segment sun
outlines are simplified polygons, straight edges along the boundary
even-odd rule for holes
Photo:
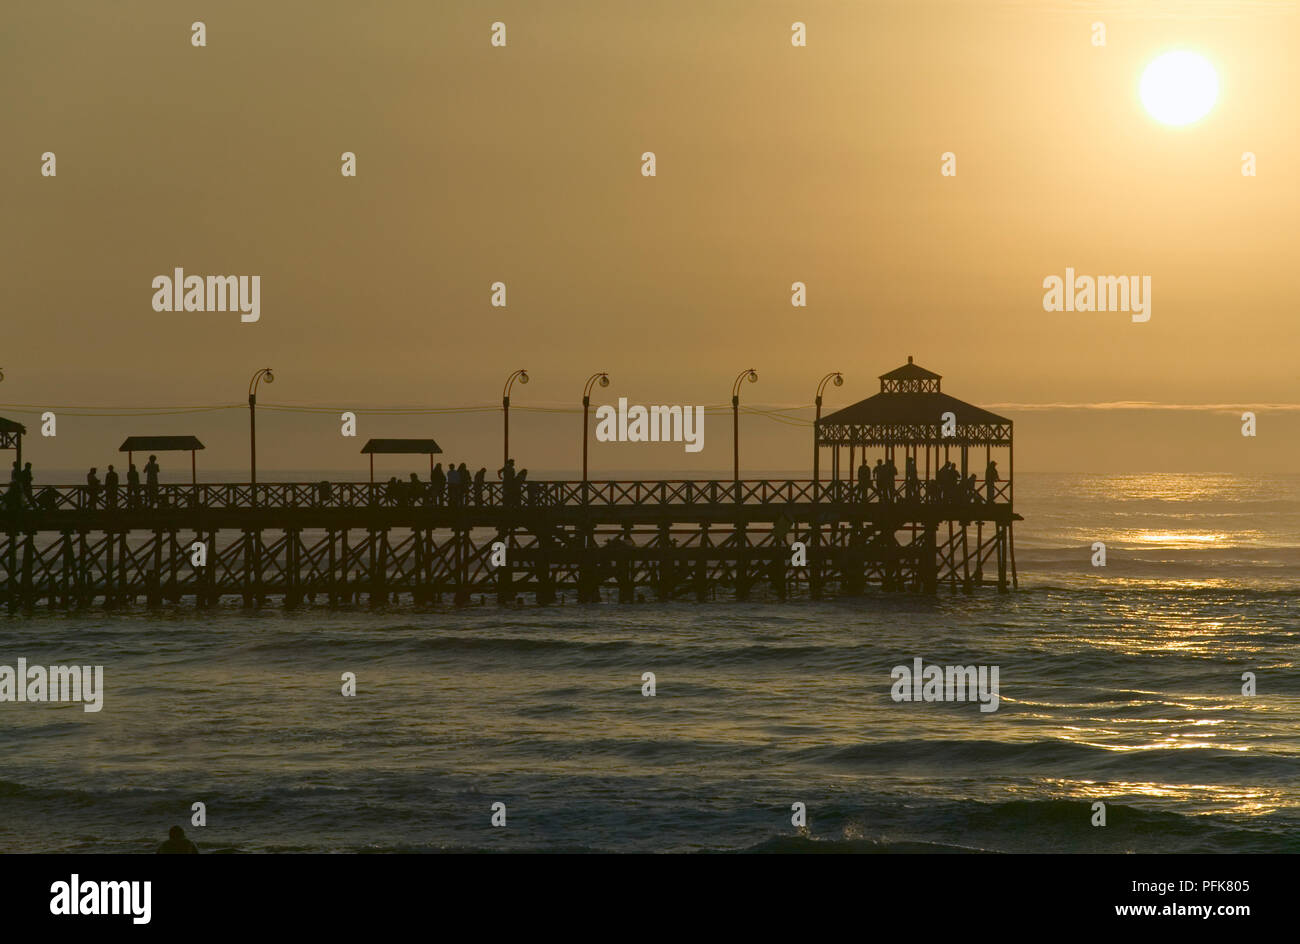
[[[1184,51],[1175,51],[1161,55],[1148,65],[1142,75],[1140,83],[1140,97],[1148,113],[1161,123],[1177,126],[1185,125],[1203,118],[1214,105],[1218,95],[1218,80],[1214,69],[1205,58],[1195,53]]]

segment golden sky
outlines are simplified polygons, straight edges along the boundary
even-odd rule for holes
[[[1300,470],[1296,219],[1300,216],[1300,12],[1293,2],[982,2],[454,2],[46,2],[0,8],[0,197],[5,296],[0,413],[38,426],[36,409],[59,411],[58,437],[29,439],[26,455],[40,468],[104,467],[124,434],[195,433],[209,445],[203,467],[236,470],[247,462],[246,410],[154,417],[79,417],[73,407],[240,404],[253,369],[271,364],[278,377],[262,401],[344,407],[497,405],[504,376],[523,365],[533,381],[514,393],[517,406],[576,406],[589,373],[608,369],[615,383],[598,402],[725,404],[737,372],[753,365],[761,379],[742,394],[752,405],[809,405],[818,377],[842,369],[847,384],[828,393],[828,411],[877,391],[876,377],[908,357],[944,375],[944,390],[1016,420],[1018,470]],[[358,441],[340,437],[337,413],[259,413],[259,464],[267,469],[364,468],[357,449],[368,436],[435,436],[458,462],[499,465],[500,416],[365,416]],[[1145,113],[1136,91],[1144,65],[1171,48],[1200,52],[1219,73],[1219,101],[1203,120],[1179,129],[1161,125]],[[190,274],[260,274],[262,320],[246,325],[230,313],[155,313],[150,280],[180,265]],[[1123,313],[1044,312],[1042,280],[1071,266],[1079,273],[1151,276],[1152,320],[1136,325]],[[593,476],[622,469],[729,469],[730,418],[710,416],[703,454],[688,457],[679,446],[592,445]],[[579,417],[519,412],[512,416],[513,451],[537,471],[577,467]],[[746,416],[741,457],[751,471],[806,467],[808,430]],[[1079,409],[1117,401],[1222,409]],[[1259,437],[1240,436],[1240,411],[1259,411]],[[507,282],[508,308],[489,307],[490,284]],[[791,282],[808,284],[808,308],[790,306]],[[341,152],[356,152],[358,177],[340,176]],[[807,23],[808,47],[790,46],[793,21]],[[491,22],[506,23],[508,46],[489,45]],[[190,45],[193,20],[207,24],[207,48]],[[641,176],[641,152],[656,152],[657,177]],[[44,151],[57,154],[57,178],[39,174]],[[957,177],[939,175],[943,152],[957,154]],[[1244,151],[1257,154],[1258,177],[1241,175]],[[1106,24],[1106,46],[1093,46],[1093,22]]]

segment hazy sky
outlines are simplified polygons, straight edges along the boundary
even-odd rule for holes
[[[509,371],[527,366],[533,383],[515,389],[517,406],[577,406],[585,377],[605,368],[615,381],[599,402],[726,404],[734,375],[753,365],[761,379],[743,393],[752,405],[809,405],[818,377],[839,368],[848,381],[828,394],[829,411],[876,392],[876,376],[913,357],[944,376],[944,390],[1016,420],[1017,470],[1300,470],[1296,221],[1300,207],[1300,11],[1290,2],[728,2],[221,2],[45,2],[0,8],[0,244],[5,292],[0,412],[36,429],[40,408],[60,413],[57,438],[30,437],[25,452],[39,469],[104,466],[125,433],[197,433],[209,446],[202,468],[242,468],[247,462],[247,409],[150,417],[75,416],[75,408],[241,404],[253,369],[271,364],[278,374],[262,401],[335,407],[496,405]],[[359,445],[370,436],[435,436],[454,460],[499,465],[500,415],[365,416],[358,441],[340,437],[337,413],[272,413],[259,414],[259,463],[265,469],[364,468]],[[1198,124],[1170,129],[1146,115],[1136,91],[1144,65],[1171,48],[1200,52],[1219,73],[1219,102]],[[151,279],[180,265],[189,274],[261,275],[261,322],[243,325],[235,313],[155,313]],[[1135,325],[1125,313],[1044,312],[1042,280],[1071,266],[1079,273],[1151,276],[1152,320]],[[670,445],[592,445],[593,476],[621,469],[724,469],[730,467],[730,419],[712,416],[698,457]],[[514,413],[513,451],[534,470],[574,469],[580,456],[578,415]],[[806,467],[809,430],[745,416],[741,457],[750,470]],[[1225,409],[1101,410],[1042,406],[1118,401]],[[1259,437],[1239,435],[1244,409],[1259,411]],[[491,282],[508,284],[508,308],[489,307]],[[808,308],[790,306],[793,281],[808,283]],[[341,152],[356,152],[358,177],[340,176]],[[807,23],[808,47],[791,47],[793,21]],[[489,45],[492,22],[506,23],[508,46]],[[641,176],[641,152],[656,152],[657,177]],[[193,21],[206,22],[207,48],[190,45]],[[57,154],[57,178],[40,176],[44,151]],[[939,175],[943,152],[957,154],[957,177]],[[1241,175],[1242,152],[1257,154],[1258,177]],[[1106,24],[1106,46],[1091,42],[1096,21]]]

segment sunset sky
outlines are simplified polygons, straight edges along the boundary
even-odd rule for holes
[[[598,2],[42,2],[0,9],[0,243],[5,290],[0,413],[37,429],[43,408],[59,413],[58,437],[31,435],[23,452],[39,469],[103,468],[125,434],[196,433],[208,446],[201,469],[241,469],[247,461],[246,385],[255,368],[271,365],[278,376],[261,401],[361,411],[360,439],[341,438],[337,413],[259,413],[260,468],[364,470],[359,447],[370,436],[434,436],[456,462],[500,465],[500,415],[365,416],[366,407],[498,406],[505,375],[526,366],[533,382],[514,391],[517,407],[577,407],[587,375],[607,369],[615,382],[598,402],[726,405],[737,372],[758,369],[742,396],[752,406],[808,406],[822,374],[842,369],[847,384],[827,391],[828,412],[876,392],[877,376],[912,357],[943,376],[945,391],[1016,420],[1017,470],[1300,471],[1300,239],[1300,10],[1291,2],[1132,0],[1128,2],[697,2],[689,6]],[[1205,119],[1177,129],[1153,120],[1137,95],[1143,67],[1172,48],[1200,53],[1218,73],[1219,98]],[[261,322],[242,325],[236,313],[155,313],[150,280],[177,267],[191,274],[261,275]],[[1140,325],[1123,313],[1044,312],[1042,280],[1069,267],[1081,274],[1151,276],[1152,319]],[[730,468],[730,418],[711,415],[699,456],[672,445],[592,445],[593,477],[628,469],[716,470]],[[512,450],[533,470],[574,470],[581,456],[578,414],[512,413]],[[810,429],[744,416],[741,461],[749,471],[806,469]],[[77,416],[78,407],[161,408],[234,404],[216,412],[149,417]],[[1240,436],[1242,410],[1258,411],[1259,437]],[[508,308],[491,308],[489,286],[507,283]],[[808,284],[808,308],[790,306],[793,281]],[[358,177],[340,176],[341,152],[356,152]],[[792,22],[807,23],[808,47],[791,47]],[[192,21],[207,24],[207,48],[190,45]],[[492,22],[506,23],[508,46],[489,45]],[[642,152],[656,152],[657,177],[641,176]],[[940,156],[956,153],[957,177],[940,176]],[[40,175],[43,152],[57,154],[57,177]],[[1245,151],[1257,155],[1258,177],[1241,175]],[[1106,46],[1094,46],[1092,23],[1105,23]],[[1097,407],[1139,401],[1160,409]]]

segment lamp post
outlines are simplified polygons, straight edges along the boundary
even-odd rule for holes
[[[833,380],[836,387],[843,385],[843,378],[841,372],[831,372],[824,376],[818,384],[815,401],[814,444],[813,471],[814,484],[819,484],[820,480],[819,473],[819,428],[823,398],[823,392],[827,383]]]
[[[509,444],[509,419],[510,393],[513,383],[517,380],[521,383],[526,384],[530,381],[526,369],[520,369],[515,371],[508,377],[503,390],[503,421],[504,425],[503,446],[503,468],[508,462],[510,457]]]
[[[248,400],[250,411],[250,479],[253,487],[254,504],[256,501],[256,440],[255,423],[256,391],[263,378],[268,384],[275,381],[270,367],[258,370],[250,380]]]
[[[610,381],[607,372],[594,373],[586,382],[582,401],[583,405],[583,428],[582,467],[582,480],[585,485],[588,480],[588,422],[590,398],[590,393],[594,384],[598,381],[601,387],[609,387]]]
[[[740,385],[747,379],[751,383],[757,382],[758,376],[755,369],[751,368],[741,372],[733,383],[732,392],[733,422],[733,478],[735,482],[739,483],[739,457],[738,434],[739,430],[738,415]]]

